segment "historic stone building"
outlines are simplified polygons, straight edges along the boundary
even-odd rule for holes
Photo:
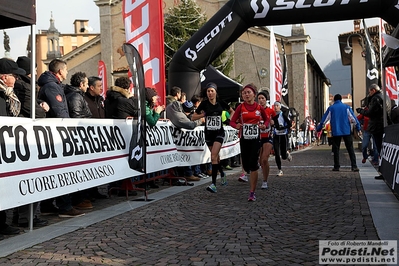
[[[57,33],[56,28],[53,29],[54,20],[51,21],[50,31],[39,33],[37,46],[38,50],[37,58],[41,60],[41,72],[57,52],[61,54],[62,59],[67,60],[68,64],[70,75],[77,71],[83,71],[90,75],[97,75],[98,60],[104,61],[107,68],[108,85],[112,85],[115,77],[127,74],[128,64],[120,49],[125,40],[125,35],[122,14],[122,0],[93,0],[99,8],[100,23],[101,33],[95,34],[83,31],[86,21],[75,21],[75,33],[71,34]],[[305,101],[311,116],[319,120],[329,104],[329,81],[307,47],[310,38],[306,33],[302,24],[292,25],[291,36],[275,35],[278,44],[281,58],[282,58],[281,40],[283,40],[287,56],[289,91],[289,100],[288,105],[295,108],[300,116],[300,121],[305,118]],[[228,48],[234,55],[234,65],[229,77],[236,77],[240,75],[244,78],[243,83],[253,83],[263,89],[269,89],[269,62],[270,30],[265,27],[252,27]],[[217,0],[196,0],[197,3],[208,18],[212,17],[227,1]],[[163,0],[164,14],[174,5],[179,4],[179,0]],[[59,51],[53,51],[53,47],[57,47],[57,34],[59,34]]]

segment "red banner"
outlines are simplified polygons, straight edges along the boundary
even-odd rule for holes
[[[398,104],[398,85],[396,72],[394,67],[390,66],[392,67],[386,67],[385,70],[385,79],[386,91],[390,99],[395,101],[396,104]],[[384,25],[383,27],[384,22],[381,18],[380,21],[380,36],[381,46],[380,44],[381,50],[386,44],[384,38],[382,37],[385,32]]]
[[[162,5],[162,1],[146,0],[123,0],[123,16],[125,28],[126,42],[132,44],[138,51],[143,61],[144,66],[145,82],[145,87],[152,87],[156,89],[159,97],[159,103],[164,105],[166,92],[165,83],[165,76],[164,41],[164,27]]]
[[[282,72],[282,68],[279,51],[277,45],[273,29],[273,27],[270,27],[270,102],[271,106],[275,101],[280,101],[281,103],[282,83],[283,79]]]
[[[106,93],[108,88],[107,81],[106,66],[104,62],[105,61],[100,60],[98,63],[98,77],[102,79],[102,86],[103,90],[102,95],[105,99],[106,96]]]
[[[304,112],[305,118],[309,116],[310,114],[309,115],[308,99],[307,95],[306,78],[306,70],[305,68],[304,77]]]

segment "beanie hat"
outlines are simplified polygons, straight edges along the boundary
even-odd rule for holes
[[[31,59],[25,56],[19,56],[16,62],[17,63],[19,68],[21,68],[25,70],[26,74],[27,75],[31,74]]]
[[[333,99],[334,101],[341,100],[342,100],[342,96],[340,94],[336,94]]]
[[[276,106],[279,106],[281,109],[281,102],[278,101],[274,102],[275,107]]]
[[[153,96],[157,96],[157,91],[156,93],[155,89],[147,87],[146,86],[145,96],[146,94],[146,99],[148,102],[152,102],[152,98]]]
[[[184,112],[189,113],[194,109],[194,106],[192,102],[190,101],[186,101],[182,104],[183,110]]]
[[[270,96],[269,97],[269,92],[265,90],[263,90],[259,92],[258,94],[259,95],[257,96],[262,95],[267,99],[265,100],[269,100]]]

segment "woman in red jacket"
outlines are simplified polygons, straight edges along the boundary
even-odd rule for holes
[[[260,146],[260,136],[259,129],[264,130],[269,124],[269,120],[264,109],[257,103],[255,101],[257,94],[256,86],[252,84],[247,84],[241,92],[241,97],[243,98],[244,102],[238,106],[230,121],[230,125],[240,131],[240,141],[241,155],[243,168],[246,172],[250,172],[250,193],[247,201],[256,201],[255,193],[258,177],[258,172],[259,166],[258,162]]]

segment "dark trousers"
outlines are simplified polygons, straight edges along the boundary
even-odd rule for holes
[[[372,135],[375,141],[376,148],[379,155],[380,155],[382,147],[383,137],[383,132],[375,134],[372,134]]]
[[[332,139],[332,150],[334,154],[334,168],[338,169],[340,168],[339,157],[340,144],[342,139],[344,140],[345,146],[350,158],[351,164],[352,169],[357,168],[356,159],[354,150],[353,145],[353,140],[351,135],[348,135],[344,136],[333,136]]]
[[[279,170],[281,170],[281,162],[280,155],[283,160],[286,160],[288,155],[287,152],[287,135],[274,135],[273,140],[273,146],[275,158],[275,161]]]
[[[3,211],[0,211],[0,229],[5,229],[7,227],[6,220],[6,213],[3,209]]]

